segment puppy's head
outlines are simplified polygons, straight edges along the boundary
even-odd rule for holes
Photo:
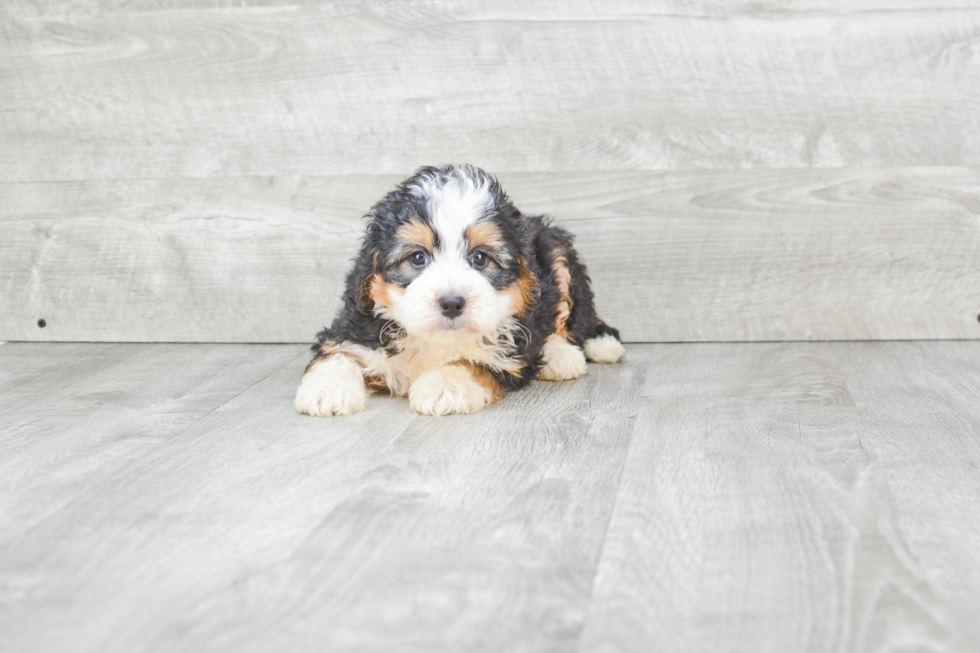
[[[363,280],[364,294],[372,301],[375,315],[397,322],[409,335],[432,336],[469,333],[492,334],[528,310],[538,283],[528,266],[528,236],[526,223],[494,179],[479,168],[464,166],[424,167],[373,207],[362,254],[371,256],[371,265]]]

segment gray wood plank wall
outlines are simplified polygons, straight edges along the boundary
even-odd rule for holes
[[[422,164],[467,160],[498,174],[525,211],[550,213],[576,233],[595,282],[601,312],[631,341],[980,338],[980,112],[980,2],[810,0],[790,3],[572,0],[537,2],[203,2],[195,0],[36,3],[14,0],[0,6],[0,339],[37,340],[305,342],[333,316],[341,280],[362,226],[360,216],[395,182]]]

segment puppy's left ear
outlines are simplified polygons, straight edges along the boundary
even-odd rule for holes
[[[512,231],[516,236],[516,242],[517,254],[516,259],[518,280],[517,287],[520,292],[515,315],[520,318],[526,317],[531,308],[536,304],[540,293],[540,283],[530,263],[534,258],[534,252],[532,238],[527,218],[508,201],[505,203],[506,218]]]

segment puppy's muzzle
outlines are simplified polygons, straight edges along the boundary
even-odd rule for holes
[[[447,295],[440,298],[438,303],[443,315],[448,318],[455,318],[462,314],[465,305],[465,301],[463,297],[456,295]]]

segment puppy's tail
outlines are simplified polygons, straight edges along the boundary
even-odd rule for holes
[[[594,334],[585,341],[583,348],[583,352],[588,359],[597,363],[615,363],[621,358],[625,350],[621,343],[619,331],[598,319]]]

